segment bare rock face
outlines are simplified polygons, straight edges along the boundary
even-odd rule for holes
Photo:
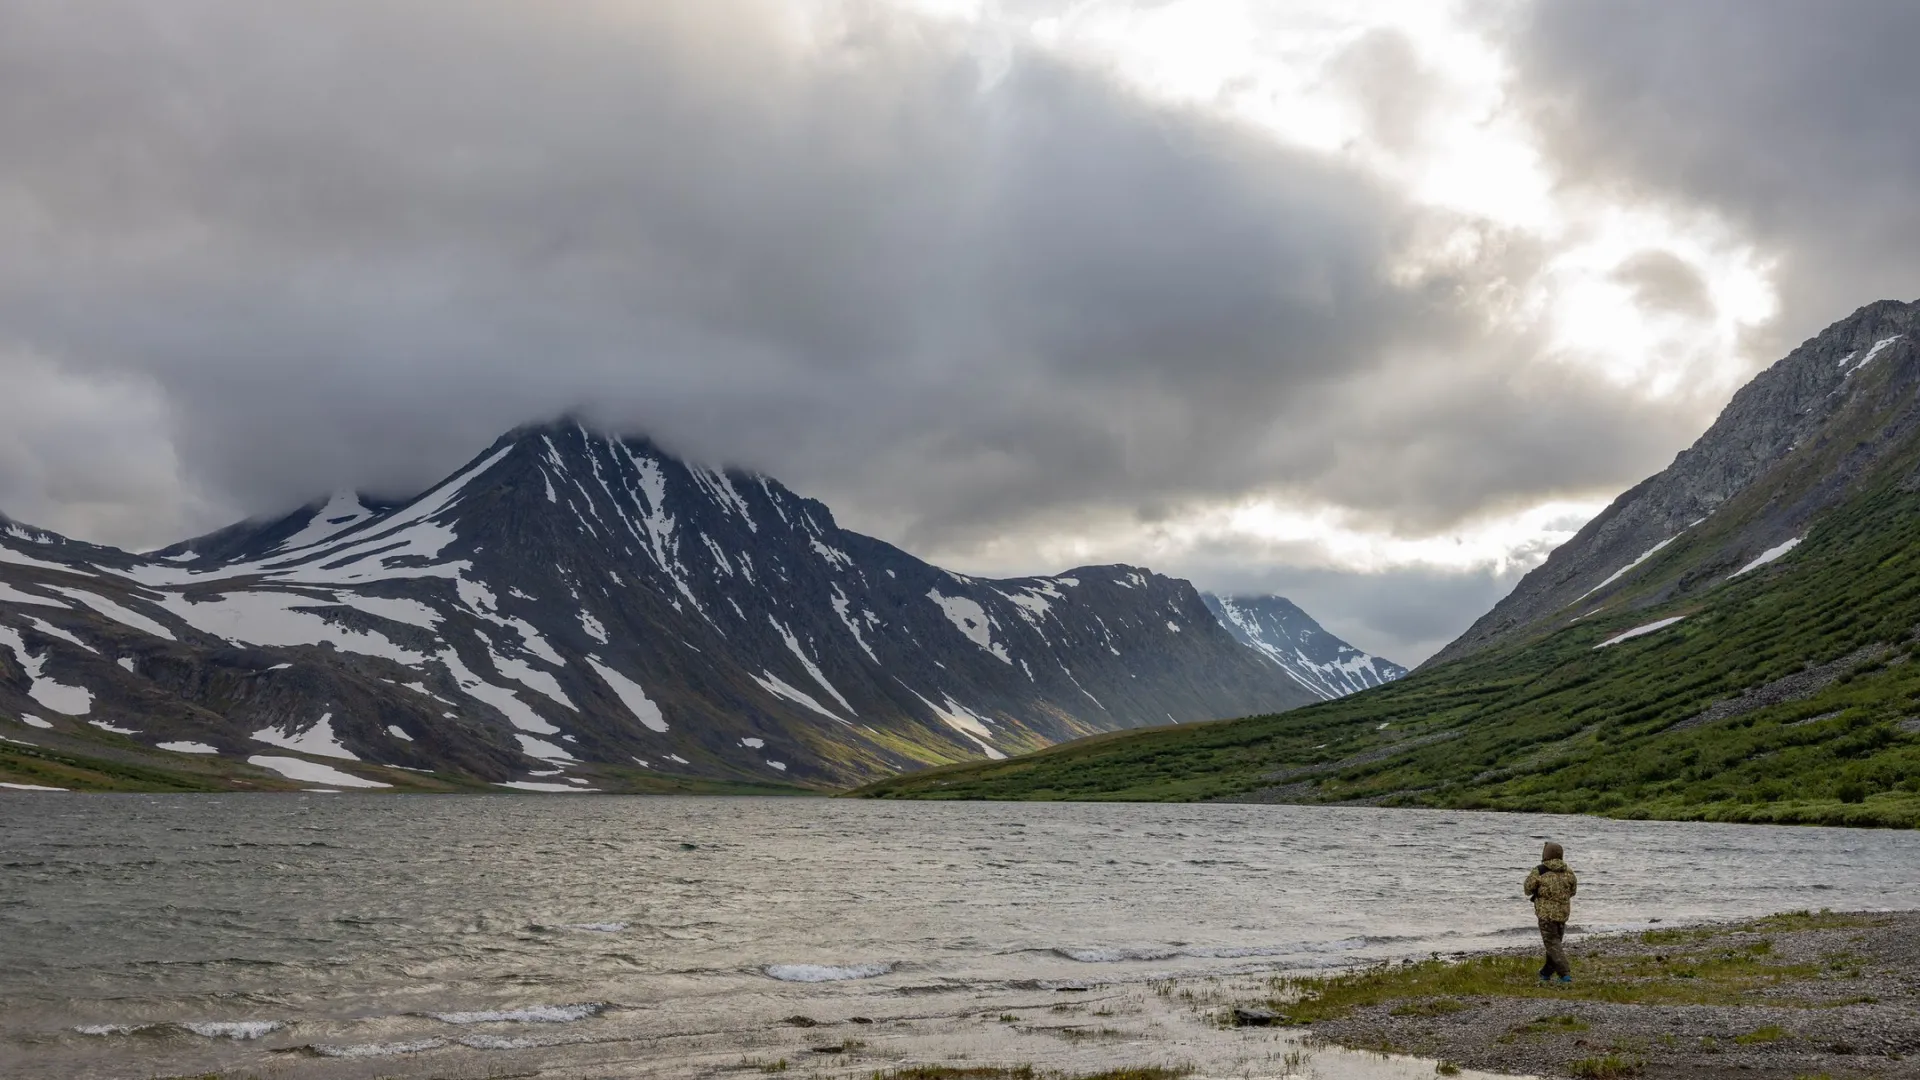
[[[0,718],[78,739],[102,723],[145,746],[182,745],[235,758],[270,755],[352,770],[356,763],[442,772],[474,780],[556,786],[587,765],[730,782],[840,786],[930,764],[1012,754],[1107,730],[1286,710],[1321,696],[1231,636],[1189,583],[1130,566],[1091,566],[1048,577],[985,581],[944,571],[878,540],[838,528],[828,508],[765,477],[685,463],[642,438],[614,438],[561,421],[512,431],[440,485],[401,503],[341,493],[274,520],[243,523],[145,556],[87,545],[0,519]]]
[[[1724,578],[1758,557],[1801,536],[1815,518],[1904,450],[1920,424],[1920,302],[1881,301],[1865,306],[1806,342],[1741,388],[1707,432],[1663,471],[1626,492],[1518,584],[1513,592],[1427,664],[1445,663],[1507,640],[1551,629],[1601,607],[1647,605]]]

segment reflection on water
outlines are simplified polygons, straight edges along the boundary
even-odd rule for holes
[[[780,1020],[804,1008],[860,1026],[874,1044],[904,1023],[950,1027],[982,1001],[1064,1002],[1081,986],[1157,1016],[1148,979],[1258,972],[1527,941],[1533,919],[1517,888],[1545,835],[1565,843],[1583,884],[1574,922],[1595,930],[1816,907],[1906,907],[1920,904],[1920,835],[1363,809],[1233,806],[870,803],[815,800],[351,796],[37,796],[0,801],[0,1063],[6,1075],[133,1076],[271,1062],[277,1074],[353,1075],[325,1062],[373,1060],[381,1073],[460,1074],[467,1059],[539,1048],[594,1046],[594,1054],[548,1050],[545,1062],[600,1061],[588,1075],[661,1075],[793,1031]],[[985,1044],[1011,1046],[1035,1034],[1007,1026]],[[606,1064],[608,1047],[623,1047],[625,1073]]]

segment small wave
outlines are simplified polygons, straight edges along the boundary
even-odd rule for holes
[[[384,1057],[418,1053],[443,1047],[448,1044],[442,1039],[429,1038],[419,1040],[392,1043],[344,1045],[312,1044],[305,1048],[320,1057],[352,1059]]]
[[[1057,947],[1048,951],[1060,957],[1084,963],[1158,962],[1177,958],[1210,959],[1235,959],[1302,956],[1350,951],[1369,944],[1369,939],[1347,938],[1325,942],[1300,942],[1277,945],[1218,946],[1202,945],[1123,946],[1113,945]]]
[[[194,1034],[210,1038],[226,1038],[238,1040],[250,1040],[260,1038],[283,1029],[288,1025],[285,1021],[270,1020],[264,1021],[211,1022],[187,1022],[179,1026]]]
[[[763,971],[767,976],[780,981],[810,983],[851,980],[869,978],[887,974],[893,970],[893,965],[886,963],[841,966],[802,964],[780,964],[767,966]]]
[[[73,1030],[82,1035],[101,1036],[165,1034],[184,1032],[207,1038],[225,1038],[239,1040],[257,1039],[288,1027],[287,1021],[269,1020],[265,1021],[216,1021],[173,1023],[154,1023],[133,1025],[113,1024],[87,1025],[77,1026]]]
[[[478,1050],[513,1050],[556,1045],[553,1041],[526,1037],[517,1037],[486,1035],[475,1035],[458,1038],[457,1042],[462,1046]]]
[[[1169,959],[1180,954],[1179,950],[1164,947],[1154,948],[1115,946],[1093,946],[1089,947],[1059,947],[1050,951],[1061,957],[1083,963],[1115,963],[1133,961],[1156,961]]]
[[[442,1022],[459,1025],[487,1023],[572,1023],[595,1016],[609,1007],[606,1002],[563,1005],[532,1006],[520,1009],[427,1013],[428,1017]]]
[[[76,1026],[73,1030],[81,1035],[96,1036],[127,1035],[157,1029],[163,1025],[132,1025],[101,1024]]]

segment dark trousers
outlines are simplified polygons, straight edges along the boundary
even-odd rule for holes
[[[1562,921],[1539,918],[1538,923],[1544,948],[1545,961],[1540,971],[1541,978],[1555,976],[1570,976],[1571,970],[1563,946],[1563,941],[1566,923]]]

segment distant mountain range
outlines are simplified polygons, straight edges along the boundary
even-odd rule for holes
[[[1299,607],[1283,597],[1268,595],[1222,597],[1203,593],[1202,600],[1224,627],[1238,640],[1281,667],[1322,700],[1344,696],[1403,677],[1407,668],[1357,649],[1328,632]]]
[[[1114,729],[1276,712],[1395,678],[1403,669],[1350,648],[1279,597],[1202,598],[1188,583],[1129,566],[1086,566],[1056,576],[987,581],[945,571],[878,540],[838,528],[829,509],[763,476],[685,463],[644,439],[608,437],[566,420],[512,431],[448,479],[409,501],[384,501],[341,492],[278,519],[243,522],[144,556],[83,543],[0,518],[0,721],[0,779],[79,787],[516,787],[527,790],[735,790],[838,786],[935,764],[1019,753]]]
[[[1191,799],[1400,805],[1839,825],[1920,827],[1920,584],[1913,572],[1920,549],[1920,302],[1869,303],[1802,344],[1739,390],[1712,426],[1666,469],[1622,494],[1450,646],[1405,679],[1306,709],[1190,729],[1137,732],[1053,748],[1022,760],[959,767],[879,782],[868,793],[885,797]],[[1234,627],[1248,622],[1223,601],[1214,605]]]

